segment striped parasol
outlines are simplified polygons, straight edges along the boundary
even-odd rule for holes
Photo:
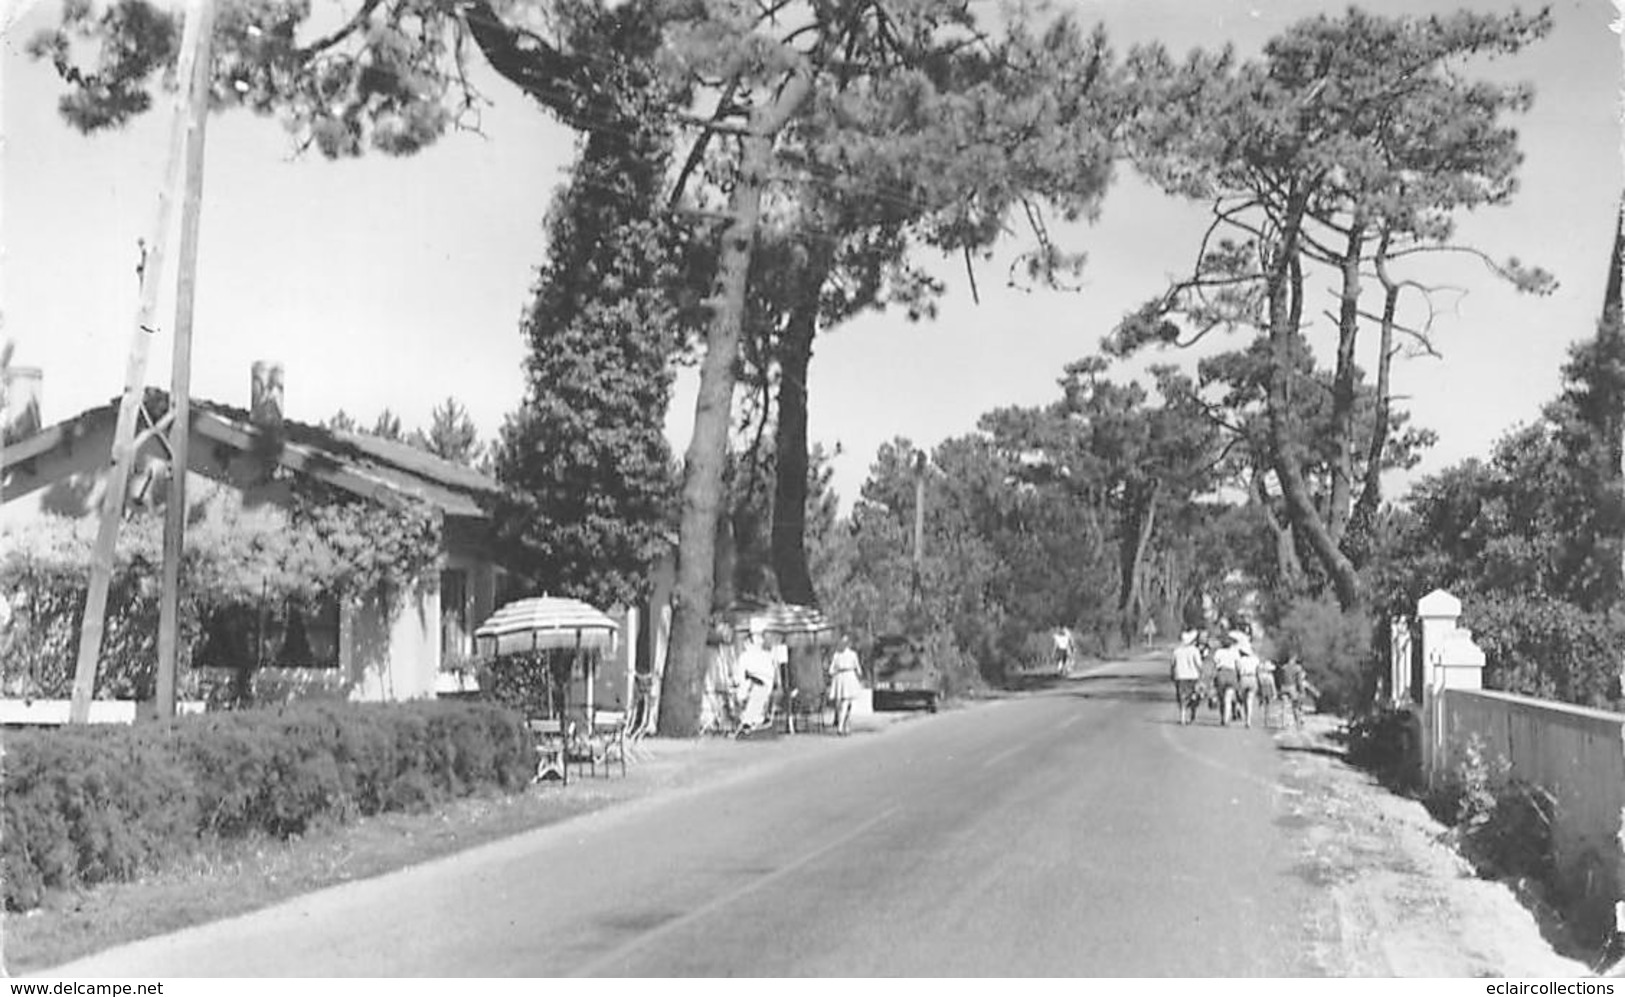
[[[787,644],[820,644],[834,638],[834,625],[815,607],[784,603],[759,604],[741,603],[734,606],[730,611],[736,633],[745,634],[754,630],[783,637]]]
[[[580,600],[558,597],[543,596],[521,599],[504,605],[475,630],[476,649],[490,656],[548,649],[588,648],[613,649],[620,625],[605,613]]]

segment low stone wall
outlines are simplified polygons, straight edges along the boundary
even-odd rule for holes
[[[1500,692],[1448,688],[1441,693],[1446,765],[1460,756],[1461,749],[1474,735],[1480,740],[1487,760],[1503,759],[1510,767],[1510,778],[1547,790],[1558,805],[1552,834],[1560,889],[1564,894],[1571,918],[1585,931],[1614,931],[1616,903],[1625,901],[1625,751],[1625,715]]]

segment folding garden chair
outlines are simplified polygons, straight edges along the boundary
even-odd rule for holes
[[[598,764],[603,764],[607,775],[612,761],[618,762],[623,778],[627,770],[627,737],[631,717],[627,711],[609,710],[595,710],[592,715],[588,737],[589,748],[588,761],[595,776]]]
[[[559,718],[529,719],[526,724],[536,740],[537,768],[531,784],[543,781],[550,776],[557,777],[563,785],[568,785],[569,759],[570,746],[575,734],[574,724]]]

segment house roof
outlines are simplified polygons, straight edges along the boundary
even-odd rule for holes
[[[442,458],[404,442],[285,420],[279,439],[251,419],[249,411],[202,399],[192,400],[193,428],[198,435],[241,451],[267,454],[281,465],[364,498],[387,503],[407,498],[425,502],[447,515],[480,519],[486,515],[483,502],[501,492],[498,481],[473,469]],[[101,423],[115,420],[120,401],[115,399],[4,447],[4,464],[8,467],[70,443]],[[145,408],[157,419],[168,409],[168,392],[148,388]]]

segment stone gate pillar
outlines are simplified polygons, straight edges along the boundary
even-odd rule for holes
[[[1423,773],[1430,786],[1448,762],[1449,747],[1445,692],[1452,689],[1481,689],[1485,656],[1468,631],[1458,626],[1462,608],[1460,600],[1444,590],[1435,590],[1418,601],[1417,616],[1421,622],[1424,671],[1423,696]]]

